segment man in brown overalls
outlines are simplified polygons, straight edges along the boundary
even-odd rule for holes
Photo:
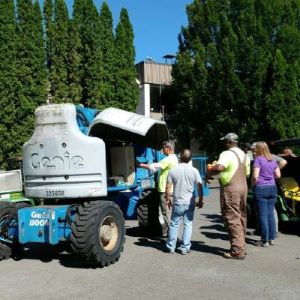
[[[220,178],[219,180],[221,188],[221,210],[224,221],[228,231],[231,245],[230,251],[228,253],[224,253],[224,257],[230,259],[244,259],[246,248],[245,242],[246,226],[246,214],[247,184],[246,178],[250,173],[250,159],[242,150],[237,147],[238,141],[238,136],[234,133],[229,133],[221,139],[228,150],[222,152],[217,163],[208,171],[207,178],[220,173]]]

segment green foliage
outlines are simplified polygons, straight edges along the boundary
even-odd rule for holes
[[[68,55],[69,31],[68,26],[69,22],[67,8],[65,4],[64,0],[55,0],[54,5],[54,10],[53,21],[51,25],[52,34],[51,35],[51,64],[49,70],[50,92],[52,99],[52,103],[61,103],[69,101],[68,97],[69,93],[68,88],[68,72],[67,68],[68,60]]]
[[[100,45],[100,22],[99,15],[94,5],[92,0],[75,0],[74,2],[73,13],[74,25],[79,35],[81,42],[81,76],[82,98],[82,104],[92,107],[98,107],[103,90],[102,75],[102,59]]]
[[[0,169],[3,169],[7,167],[8,160],[14,153],[14,142],[10,135],[10,131],[14,124],[15,120],[15,100],[17,81],[16,72],[17,68],[16,63],[17,59],[17,50],[16,43],[17,39],[13,0],[10,1],[6,0],[0,0],[0,62],[0,103],[1,107],[0,114]]]
[[[134,63],[135,57],[135,50],[133,45],[133,41],[134,37],[132,26],[130,22],[127,10],[123,8],[120,14],[120,19],[118,24],[116,28],[115,43],[115,51],[116,55],[115,68],[115,101],[111,103],[113,106],[133,111],[135,111],[138,101],[139,94],[138,87],[136,81],[137,75]]]
[[[42,20],[40,8],[38,1],[32,4],[31,0],[18,0],[17,4],[17,50],[18,56],[16,73],[18,82],[17,81],[15,100],[15,123],[13,129],[10,133],[13,140],[16,154],[20,154],[23,143],[29,139],[33,131],[34,125],[34,111],[41,104],[46,102],[47,80],[47,75],[45,63],[46,59],[42,28]]]
[[[115,82],[115,73],[116,75],[115,66],[116,62],[114,42],[113,25],[113,21],[111,12],[106,2],[103,2],[100,12],[100,42],[101,40],[100,46],[102,57],[103,71],[102,69],[103,87],[103,92],[101,96],[100,102],[102,107],[109,107],[113,102],[115,98],[115,92],[114,88]]]
[[[179,50],[173,72],[174,83],[173,87],[177,92],[178,111],[181,117],[182,124],[179,128],[183,128],[199,141],[201,149],[216,152],[220,150],[218,141],[220,137],[228,132],[237,132],[242,141],[267,140],[285,137],[292,137],[300,134],[299,117],[300,106],[298,93],[299,85],[300,33],[299,29],[300,1],[270,0],[230,0],[225,1],[209,0],[205,1],[196,0],[187,6],[188,26],[182,29],[179,38]]]
[[[68,46],[67,66],[68,82],[68,96],[69,102],[79,104],[81,101],[82,94],[81,79],[81,67],[82,55],[81,57],[82,50],[82,46],[79,34],[77,30],[76,31],[76,26],[74,20],[69,20],[68,33],[69,31]]]
[[[266,105],[268,113],[267,118],[268,123],[275,133],[279,134],[280,138],[284,138],[300,136],[300,109],[299,88],[297,80],[297,66],[292,65],[288,65],[280,50],[277,50],[273,67],[273,82],[272,89],[268,95],[266,101]]]
[[[64,0],[43,0],[43,19],[38,0],[0,0],[0,102],[1,106],[0,117],[0,169],[7,168],[9,158],[21,155],[21,147],[30,137],[34,128],[34,111],[38,106],[47,102],[54,103],[71,102],[101,109],[110,106],[115,106],[130,110],[135,110],[138,98],[138,87],[135,82],[136,74],[134,65],[135,51],[133,45],[133,30],[126,10],[122,10],[119,24],[117,30],[117,43],[114,36],[112,15],[106,2],[103,3],[99,14],[92,0],[74,0],[73,18],[70,17]]]
[[[45,35],[46,50],[47,60],[47,66],[49,71],[51,68],[52,60],[53,52],[52,54],[53,42],[53,38],[54,30],[53,26],[54,18],[54,11],[53,0],[45,0],[44,2],[43,13],[44,17]]]

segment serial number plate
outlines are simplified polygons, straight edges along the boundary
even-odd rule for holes
[[[49,197],[60,197],[64,196],[64,190],[47,190],[46,192],[46,196]]]

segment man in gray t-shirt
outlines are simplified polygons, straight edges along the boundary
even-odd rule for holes
[[[187,148],[181,151],[180,159],[181,163],[169,171],[166,190],[166,199],[168,206],[173,206],[169,230],[168,239],[166,245],[169,253],[174,253],[176,245],[178,229],[181,219],[183,219],[184,226],[182,240],[182,244],[179,248],[182,254],[186,254],[190,252],[191,242],[190,243],[192,232],[192,224],[195,206],[201,208],[203,204],[202,180],[198,170],[189,163],[191,159],[191,152]],[[199,201],[195,204],[194,187],[197,186],[199,198]],[[172,185],[174,186],[173,191],[173,203],[171,203],[171,192],[170,192]]]

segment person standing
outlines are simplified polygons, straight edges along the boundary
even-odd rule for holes
[[[276,234],[276,227],[274,215],[274,211],[277,194],[277,189],[276,184],[274,180],[281,177],[280,169],[277,163],[273,158],[269,150],[268,145],[264,142],[258,142],[256,145],[256,155],[253,166],[252,185],[254,191],[256,206],[258,210],[259,219],[261,231],[261,240],[256,243],[257,246],[266,247],[270,245],[274,245],[274,241]]]
[[[163,154],[167,157],[165,157],[157,163],[148,164],[142,163],[138,163],[137,166],[143,168],[148,169],[154,172],[159,172],[158,179],[158,189],[160,201],[159,202],[159,220],[162,227],[162,236],[167,236],[168,230],[169,228],[171,211],[167,204],[165,197],[166,186],[167,178],[169,171],[174,167],[178,165],[178,158],[174,153],[175,145],[173,141],[165,141],[162,146]]]
[[[280,170],[284,168],[287,164],[287,160],[286,160],[282,157],[271,153],[272,158],[276,161],[280,169]],[[256,148],[257,142],[253,142],[251,146],[251,150],[253,154],[253,161],[256,156]]]
[[[271,153],[272,158],[276,161],[280,170],[284,168],[287,164],[287,160],[284,159],[284,158],[277,155]],[[278,223],[279,223],[277,212],[275,206],[274,209],[274,216],[275,220],[276,236],[277,236],[279,231],[279,227]],[[253,154],[253,158],[257,157],[256,156],[256,148],[257,142],[255,142],[251,145],[251,149]],[[260,227],[260,222],[258,222],[255,230],[254,233],[260,235],[261,232]],[[256,216],[257,214],[257,208],[256,210]],[[255,203],[255,200],[254,201]]]
[[[221,138],[227,150],[222,152],[219,157],[218,161],[207,173],[207,179],[215,175],[220,174],[219,182],[221,187],[221,191],[220,195],[221,201],[221,212],[229,235],[231,247],[229,252],[223,254],[224,258],[231,259],[244,259],[245,257],[246,245],[245,240],[247,216],[246,209],[247,190],[248,192],[246,176],[249,176],[250,172],[250,159],[238,146],[238,136],[234,133],[229,133]]]
[[[166,196],[166,200],[169,207],[173,206],[171,217],[171,221],[169,229],[168,238],[166,245],[168,252],[173,253],[175,252],[178,230],[181,221],[183,218],[183,228],[182,245],[178,248],[183,255],[190,252],[191,245],[192,225],[195,207],[201,208],[203,204],[202,179],[199,173],[199,171],[190,164],[191,158],[191,151],[188,149],[183,149],[180,154],[180,164],[169,171],[168,178],[167,177]],[[197,185],[199,199],[197,203],[195,203],[194,189]],[[174,186],[173,199],[173,204],[171,198],[171,189],[172,185]]]

